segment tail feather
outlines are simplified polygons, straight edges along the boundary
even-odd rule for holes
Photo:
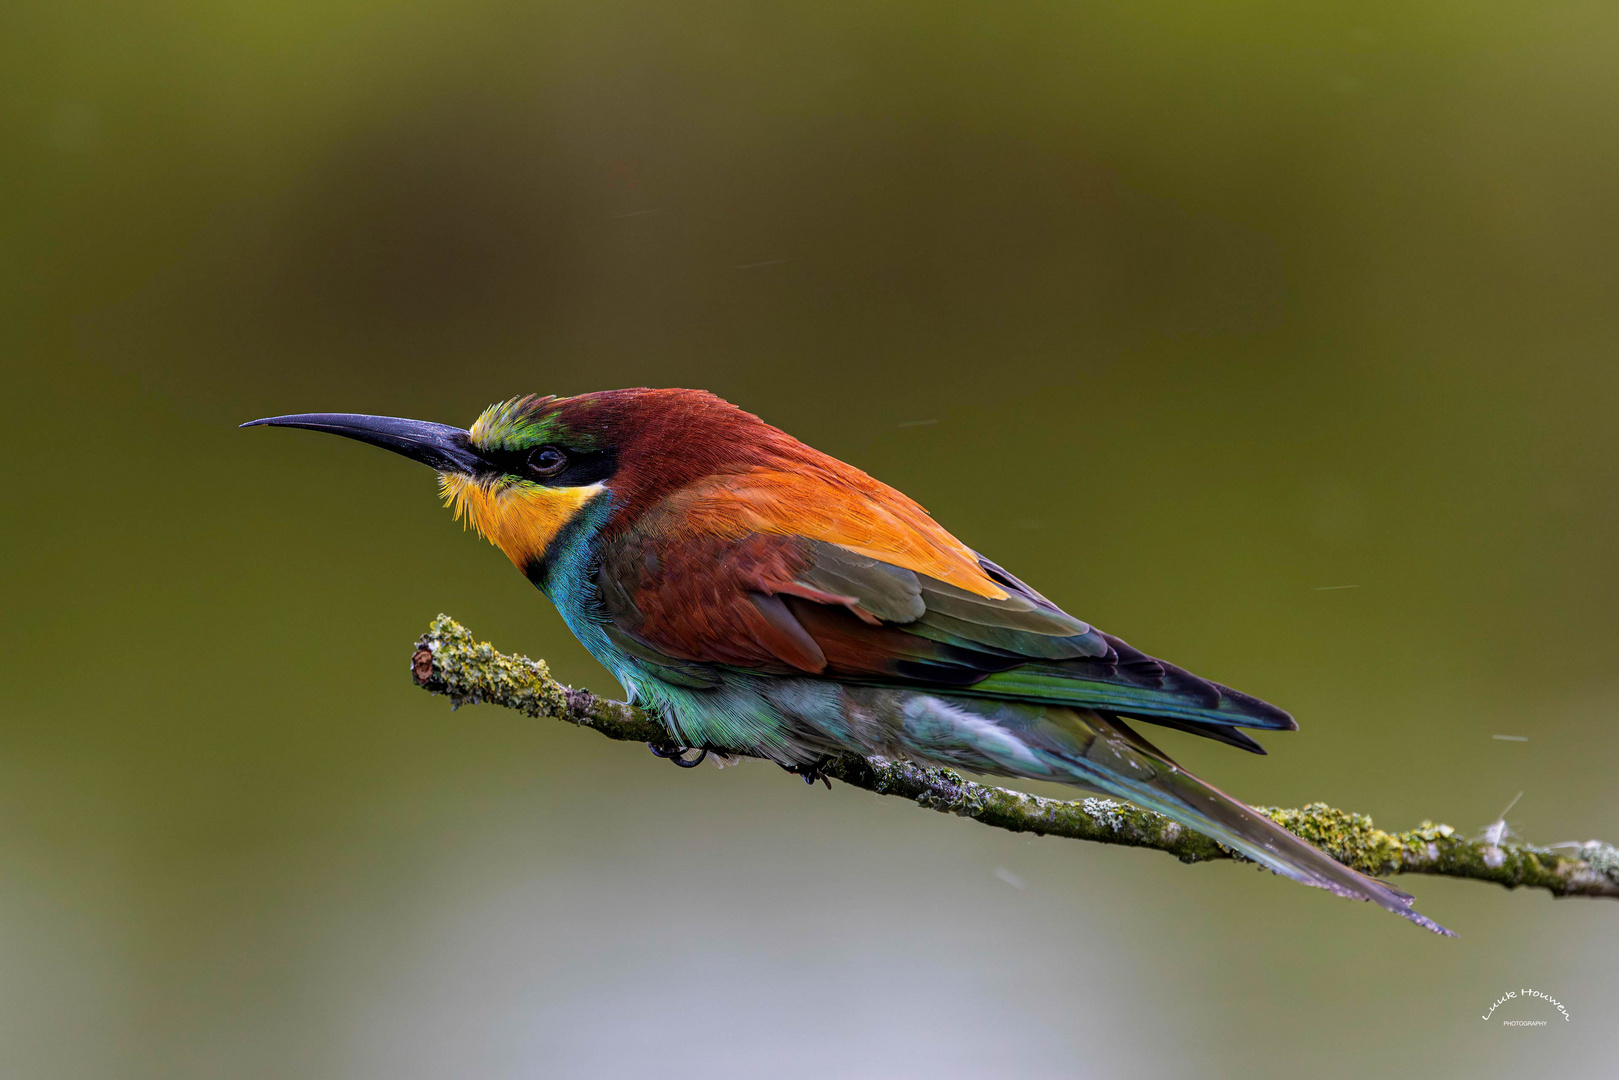
[[[999,774],[1060,781],[1125,800],[1161,814],[1232,849],[1287,878],[1349,898],[1367,900],[1433,932],[1452,937],[1452,932],[1413,910],[1412,896],[1338,862],[1312,845],[1183,769],[1114,715],[1083,708],[988,701],[974,698],[914,695],[907,701],[906,750],[918,755]]]
[[[1414,897],[1340,863],[1263,815],[1182,769],[1119,720],[1094,714],[1086,718],[1097,730],[1084,756],[1068,760],[1081,782],[1164,815],[1235,850],[1275,872],[1303,884],[1325,889],[1345,898],[1367,900],[1433,932],[1454,937],[1451,931],[1413,910]]]

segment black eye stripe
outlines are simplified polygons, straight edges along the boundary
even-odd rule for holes
[[[617,454],[612,450],[580,450],[548,444],[524,450],[495,449],[482,451],[489,472],[505,474],[514,478],[556,487],[575,487],[606,481],[617,471]],[[548,451],[558,454],[559,460],[554,468],[548,468],[552,463],[550,458],[544,459],[543,467],[535,468],[540,456]]]

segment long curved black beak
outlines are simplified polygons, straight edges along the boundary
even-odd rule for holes
[[[311,413],[279,416],[251,421],[239,427],[280,426],[321,431],[357,440],[392,451],[442,472],[455,473],[473,473],[486,466],[471,444],[468,431],[450,426],[401,418],[343,413]]]

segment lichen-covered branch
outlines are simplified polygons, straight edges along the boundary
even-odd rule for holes
[[[1555,849],[1508,841],[1470,840],[1449,826],[1427,822],[1400,834],[1376,828],[1370,818],[1314,802],[1300,809],[1256,808],[1344,864],[1368,874],[1427,873],[1545,889],[1558,896],[1619,897],[1619,849],[1597,841]],[[1116,800],[1095,797],[1065,802],[974,782],[949,769],[846,754],[822,764],[820,774],[878,794],[896,796],[998,828],[1166,851],[1186,863],[1243,857],[1159,814]],[[512,708],[534,717],[557,719],[595,730],[612,739],[646,743],[667,754],[679,750],[661,724],[634,707],[563,686],[552,678],[545,662],[499,653],[448,616],[440,615],[418,643],[411,662],[416,685],[450,697],[454,705],[488,703]]]

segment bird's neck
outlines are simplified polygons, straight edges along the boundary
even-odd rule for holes
[[[530,581],[544,592],[567,617],[570,608],[587,604],[592,586],[590,580],[597,542],[614,508],[612,494],[603,489],[558,527],[551,535],[543,550],[521,562],[512,560]]]
[[[632,684],[632,669],[602,630],[602,608],[595,572],[601,535],[616,507],[611,492],[604,492],[583,508],[560,529],[543,555],[522,568],[526,577],[552,601],[568,628],[588,651],[630,689]]]

